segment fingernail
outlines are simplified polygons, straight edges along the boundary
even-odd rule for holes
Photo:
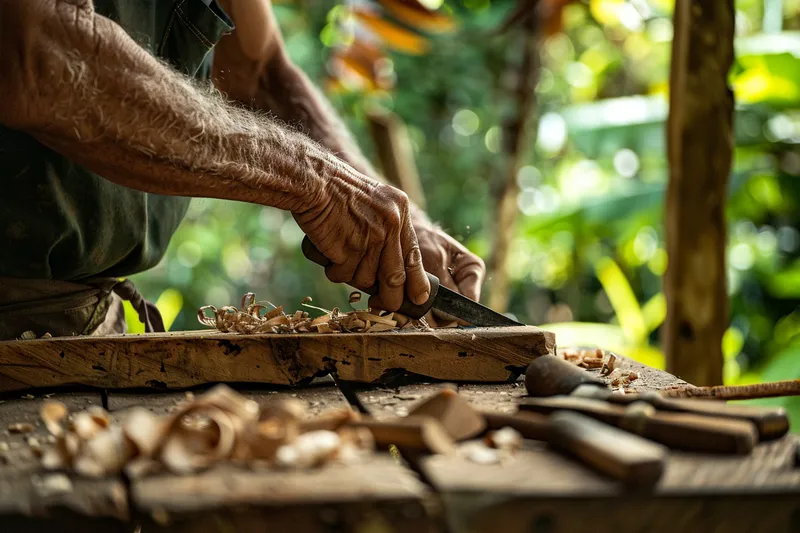
[[[428,300],[430,293],[429,291],[425,291],[425,292],[418,296],[415,302],[417,305],[421,305],[425,304]]]

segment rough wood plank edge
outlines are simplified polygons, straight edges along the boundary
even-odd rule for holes
[[[427,332],[408,331],[367,334],[297,334],[241,335],[212,332],[191,332],[93,337],[65,337],[0,343],[0,391],[79,384],[107,388],[183,388],[211,382],[255,382],[282,385],[296,385],[317,375],[335,371],[343,381],[375,382],[388,370],[402,368],[410,372],[441,380],[501,382],[509,378],[514,368],[523,368],[535,357],[554,352],[555,335],[532,326],[499,328],[440,329]]]
[[[645,531],[649,533],[707,533],[711,531],[724,531],[728,533],[757,533],[796,532],[800,521],[796,495],[762,494],[722,498],[712,495],[664,499],[643,497],[634,494],[615,499],[577,497],[573,498],[533,500],[511,494],[445,493],[443,497],[451,533],[584,533],[621,533]]]
[[[667,311],[663,332],[667,371],[696,385],[718,385],[722,383],[722,337],[729,323],[725,262],[726,231],[724,208],[733,147],[733,94],[728,84],[728,75],[734,56],[734,0],[678,0],[674,12],[674,34],[670,78],[670,111],[667,126],[669,172],[665,214],[666,239],[669,262],[664,281]]]

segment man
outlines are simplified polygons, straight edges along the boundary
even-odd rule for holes
[[[330,107],[288,57],[268,0],[43,0],[0,0],[0,178],[2,185],[0,208],[0,339],[13,338],[30,329],[37,335],[95,334],[124,331],[119,297],[130,299],[146,322],[159,322],[131,284],[117,279],[149,268],[160,260],[192,197],[211,197],[254,203],[290,211],[300,227],[333,263],[327,270],[328,279],[364,288],[379,283],[379,292],[369,305],[395,311],[406,294],[414,302],[426,301],[430,289],[422,265],[446,284],[477,300],[484,272],[483,262],[435,226],[399,190],[382,184]],[[224,98],[208,84],[191,81],[211,79]]]

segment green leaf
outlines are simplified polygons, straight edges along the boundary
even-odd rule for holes
[[[768,277],[764,281],[770,294],[778,298],[792,299],[796,299],[800,298],[800,260],[797,260],[787,268]]]
[[[183,307],[183,298],[181,293],[174,289],[165,289],[156,301],[155,304],[161,315],[166,331],[170,331],[172,325]]]
[[[664,321],[666,317],[666,299],[663,292],[659,292],[642,305],[641,311],[645,324],[646,333],[648,335],[657,329]]]
[[[645,338],[647,334],[647,329],[643,315],[636,296],[625,275],[615,261],[607,257],[602,257],[595,265],[596,274],[605,291],[608,298],[616,314],[616,318],[625,334],[626,338],[634,345],[640,344]]]
[[[133,334],[144,333],[145,329],[144,324],[140,321],[137,313],[130,302],[126,300],[123,301],[124,312],[128,333]]]

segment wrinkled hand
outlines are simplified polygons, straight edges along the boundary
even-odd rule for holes
[[[437,276],[441,284],[462,294],[475,301],[479,300],[486,269],[484,263],[480,258],[469,251],[461,244],[437,226],[431,223],[421,211],[415,210],[412,217],[414,226],[421,251],[423,263],[426,271]],[[435,325],[439,322],[451,321],[455,318],[436,312],[433,318],[430,314],[426,318],[431,325]]]
[[[413,303],[421,304],[427,301],[430,293],[430,286],[423,268],[422,256],[411,220],[409,201],[406,194],[395,188],[370,179],[346,165],[328,158],[317,163],[323,178],[318,185],[311,185],[308,204],[292,210],[294,218],[312,242],[333,264],[326,268],[326,276],[333,282],[346,283],[362,290],[368,289],[378,282],[380,291],[370,299],[369,306],[392,311],[398,310],[406,294]]]

